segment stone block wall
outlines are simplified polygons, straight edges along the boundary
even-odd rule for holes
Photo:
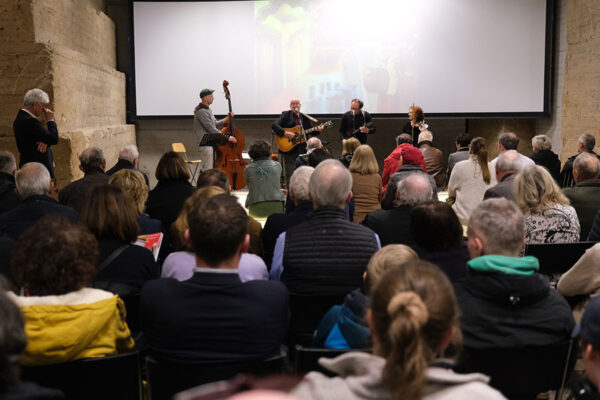
[[[48,92],[51,100],[50,107],[54,110],[60,137],[59,143],[52,148],[55,155],[57,184],[59,189],[82,175],[78,168],[78,154],[87,147],[96,145],[104,149],[108,167],[116,162],[119,149],[127,144],[135,143],[135,127],[126,124],[125,95],[125,76],[116,70],[116,44],[114,22],[103,12],[104,0],[0,0],[0,30],[2,34],[0,41],[0,147],[17,153],[12,130],[12,123],[18,109],[22,106],[23,96],[28,89],[38,87]]]

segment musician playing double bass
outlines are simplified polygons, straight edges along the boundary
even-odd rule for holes
[[[221,134],[220,130],[224,125],[229,123],[232,113],[227,115],[224,119],[218,120],[217,121],[210,107],[214,100],[214,90],[210,89],[203,89],[200,93],[201,102],[196,107],[194,111],[194,131],[200,144],[200,142],[206,133]],[[214,166],[214,154],[212,146],[200,146],[199,149],[200,157],[203,162],[203,170],[212,169]],[[233,136],[229,136],[228,139],[231,143],[236,143],[237,139]]]
[[[375,133],[376,129],[371,116],[368,112],[362,110],[363,106],[363,102],[360,99],[356,98],[351,100],[350,111],[346,112],[342,117],[339,131],[341,140],[356,137],[362,145],[367,143],[367,135]]]
[[[281,137],[285,136],[292,140],[297,134],[285,129],[287,128],[293,128],[300,125],[304,131],[312,127],[312,121],[304,114],[300,112],[301,106],[300,100],[293,98],[290,102],[290,110],[282,112],[281,116],[272,124],[272,129],[275,134]],[[289,184],[289,180],[295,168],[295,161],[297,156],[306,152],[306,141],[297,145],[288,152],[282,152],[280,149],[280,158],[286,179],[286,184]],[[322,125],[316,128],[316,133],[312,136],[319,134],[323,129]]]

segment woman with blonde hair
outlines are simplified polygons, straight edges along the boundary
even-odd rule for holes
[[[485,191],[497,183],[495,173],[491,165],[488,161],[488,155],[485,138],[477,137],[471,140],[469,147],[469,159],[458,162],[454,167],[448,185],[448,201],[450,202],[462,225],[467,225],[471,214],[474,209],[483,199]]]
[[[525,231],[526,243],[567,243],[579,241],[580,233],[580,226],[577,214],[567,198],[562,192],[546,168],[535,165],[527,168],[519,173],[515,179],[515,196],[517,204],[524,213],[525,221]]]
[[[191,278],[194,272],[196,265],[196,258],[186,238],[186,232],[189,228],[188,215],[199,203],[217,195],[227,193],[222,188],[215,186],[208,186],[200,189],[189,198],[185,202],[183,209],[176,221],[171,225],[171,234],[173,243],[173,247],[176,251],[170,254],[165,260],[162,267],[162,277],[168,277],[183,281]],[[263,260],[258,256],[250,253],[243,253],[238,267],[240,279],[244,282],[249,280],[268,279],[267,267]]]
[[[350,138],[342,140],[342,156],[340,160],[348,169],[354,154],[355,150],[361,145],[360,141],[356,138]]]
[[[162,232],[162,226],[160,220],[156,219],[151,219],[145,212],[146,201],[148,197],[148,186],[146,185],[144,177],[141,172],[131,169],[123,169],[113,174],[109,179],[109,184],[121,188],[126,195],[131,201],[138,213],[138,222],[141,235],[147,234]]]
[[[378,174],[379,166],[372,149],[369,145],[360,145],[355,151],[351,162],[349,168],[353,179],[352,192],[354,196],[355,206],[353,221],[357,223],[361,223],[367,214],[381,208],[382,182],[381,176]]]
[[[454,350],[460,347],[461,337],[458,320],[460,313],[452,285],[442,271],[434,265],[423,261],[410,261],[388,271],[379,279],[374,288],[367,316],[373,343],[373,354],[358,352],[350,352],[333,359],[321,359],[319,364],[339,376],[331,378],[317,372],[310,372],[291,394],[300,399],[411,399],[504,399],[501,394],[487,385],[489,378],[481,374],[457,374],[448,366],[447,351],[451,343]]]

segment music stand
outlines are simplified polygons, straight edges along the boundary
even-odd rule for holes
[[[213,147],[225,145],[228,141],[228,136],[219,133],[217,134],[204,134],[199,145],[201,147],[207,146],[211,146]]]

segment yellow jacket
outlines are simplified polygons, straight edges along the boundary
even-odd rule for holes
[[[45,365],[69,361],[82,358],[97,357],[124,352],[132,349],[135,344],[125,321],[125,308],[123,302],[117,295],[98,289],[85,288],[78,291],[56,296],[35,296],[31,297],[17,296],[10,292],[9,295],[21,309],[25,317],[25,328],[28,339],[28,344],[20,362],[24,365]]]

